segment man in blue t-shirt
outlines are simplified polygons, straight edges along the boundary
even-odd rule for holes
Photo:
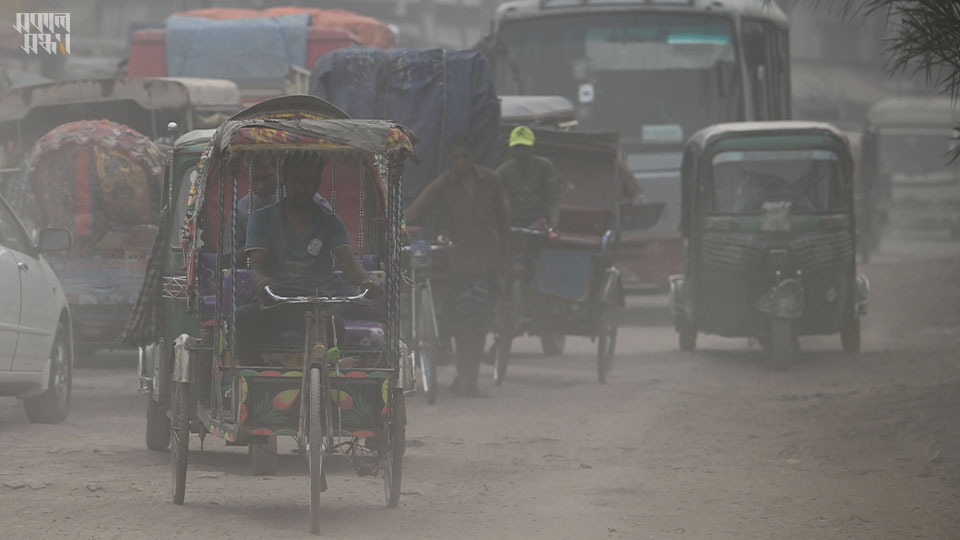
[[[244,365],[258,365],[260,345],[284,330],[303,328],[303,306],[291,305],[263,310],[270,302],[263,289],[268,285],[279,295],[324,295],[337,291],[339,281],[334,274],[334,258],[338,262],[345,278],[352,284],[370,289],[374,298],[380,293],[378,287],[369,281],[366,273],[354,257],[349,235],[342,220],[331,211],[315,201],[314,196],[320,183],[324,162],[318,157],[307,154],[289,156],[283,163],[281,172],[287,195],[280,201],[257,210],[250,215],[247,227],[245,251],[253,271],[257,302],[237,309],[237,354]]]

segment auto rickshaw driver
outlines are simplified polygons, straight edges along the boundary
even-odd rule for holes
[[[260,347],[280,332],[302,327],[304,306],[286,303],[268,311],[261,309],[272,304],[264,288],[269,285],[279,294],[298,295],[322,295],[339,289],[342,284],[333,271],[334,257],[343,271],[343,276],[352,284],[369,290],[369,296],[374,299],[380,296],[380,288],[368,279],[366,272],[354,257],[349,235],[343,221],[334,213],[315,201],[314,196],[320,184],[323,162],[319,157],[308,154],[296,154],[287,158],[280,167],[287,195],[277,202],[251,213],[247,227],[245,251],[251,262],[257,302],[237,308],[237,328],[238,356],[245,365],[258,365]],[[337,333],[342,335],[342,327],[337,327]]]

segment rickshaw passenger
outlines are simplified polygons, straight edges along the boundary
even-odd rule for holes
[[[449,143],[452,166],[429,185],[406,211],[406,219],[411,223],[424,222],[435,209],[443,212],[453,242],[452,277],[453,329],[457,352],[457,374],[452,387],[453,392],[469,396],[482,396],[478,389],[478,372],[487,333],[493,317],[500,276],[510,273],[510,260],[508,209],[505,192],[495,172],[473,163],[472,143],[467,135],[457,134]]]
[[[246,233],[249,215],[254,211],[271,204],[276,203],[278,199],[277,178],[278,173],[275,159],[269,154],[264,153],[253,157],[247,156],[244,161],[245,165],[249,168],[250,184],[250,191],[238,201],[236,224],[237,245],[243,253],[246,240]],[[226,227],[224,231],[224,240],[225,244],[224,253],[229,256],[233,254],[232,227]],[[313,200],[331,212],[334,212],[328,201],[316,192]],[[246,266],[238,262],[238,267]]]
[[[562,190],[553,164],[549,159],[534,155],[535,135],[529,127],[519,125],[511,133],[509,141],[510,158],[497,169],[497,173],[507,194],[510,210],[511,226],[526,227],[544,219],[550,227],[556,226],[562,194]]]
[[[354,257],[349,235],[342,220],[331,211],[317,203],[313,197],[319,187],[323,165],[321,158],[307,154],[290,156],[282,164],[282,176],[285,180],[286,196],[280,201],[262,208],[250,215],[247,230],[245,252],[251,263],[257,302],[237,308],[237,357],[246,365],[258,365],[259,349],[283,330],[303,329],[303,305],[284,305],[268,310],[260,309],[270,303],[264,288],[270,284],[279,295],[329,294],[342,288],[333,270],[334,256],[349,283],[371,289],[371,297],[379,296],[379,288],[368,280],[367,274]],[[342,335],[342,326],[336,330]]]

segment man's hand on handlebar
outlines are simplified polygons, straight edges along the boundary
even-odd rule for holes
[[[275,285],[274,281],[267,279],[259,281],[256,285],[256,300],[261,307],[265,307],[273,305],[275,301],[271,299],[265,287]]]
[[[360,285],[361,291],[365,290],[368,291],[366,297],[372,301],[377,301],[383,296],[383,292],[379,285],[372,281],[365,281]]]

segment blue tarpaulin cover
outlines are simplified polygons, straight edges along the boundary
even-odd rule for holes
[[[167,18],[165,25],[166,35],[167,75],[173,77],[190,77],[223,78],[240,82],[253,79],[284,80],[287,65],[304,66],[306,62],[307,30],[311,20],[308,13],[281,17],[242,19],[212,19],[174,15]]]
[[[498,165],[497,141],[500,118],[500,106],[486,60],[479,52],[468,50],[416,49],[397,49],[383,50],[372,47],[351,47],[330,52],[318,59],[311,76],[310,93],[333,103],[355,118],[392,120],[412,129],[419,139],[417,150],[421,159],[420,164],[407,162],[404,178],[404,204],[409,205],[420,191],[450,165],[446,143],[456,133],[468,133],[474,141],[474,157],[477,163],[492,168]]]

